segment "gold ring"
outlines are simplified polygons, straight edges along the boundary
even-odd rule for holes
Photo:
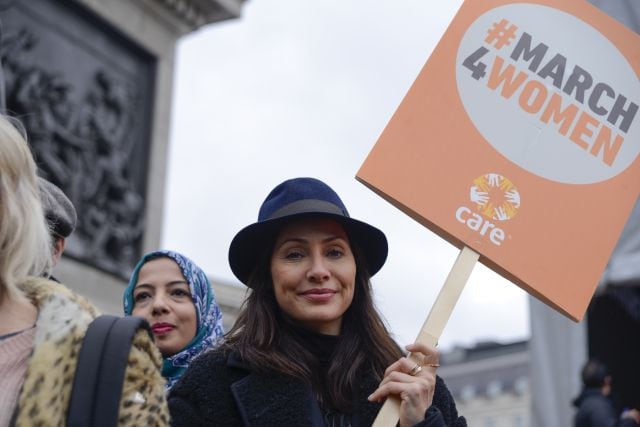
[[[414,376],[421,372],[422,368],[419,364],[416,364],[409,372],[408,374],[412,376]]]

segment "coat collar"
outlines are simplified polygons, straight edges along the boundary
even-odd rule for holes
[[[303,425],[314,426],[312,412],[315,401],[309,388],[301,381],[289,376],[252,372],[247,365],[243,363],[235,353],[231,353],[227,362],[228,366],[249,371],[247,376],[235,382],[231,386],[232,393],[235,400],[245,426],[268,425]]]
[[[35,347],[46,341],[55,342],[71,334],[83,334],[91,322],[99,313],[86,299],[74,293],[62,284],[42,278],[30,277],[23,280],[18,286],[24,294],[38,310],[38,317],[36,321],[36,328]]]
[[[264,425],[301,425],[319,427],[324,425],[318,405],[310,389],[300,380],[288,376],[269,373],[259,373],[251,371],[250,367],[242,361],[237,353],[231,352],[227,359],[227,366],[247,371],[248,375],[231,385],[232,392],[245,426]],[[363,374],[361,383],[357,393],[356,412],[362,425],[371,425],[381,405],[367,400],[368,395],[376,389],[378,384],[371,374]]]

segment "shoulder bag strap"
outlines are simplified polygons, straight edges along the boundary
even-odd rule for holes
[[[113,325],[107,339],[102,358],[102,367],[98,373],[99,377],[94,404],[94,417],[92,426],[99,427],[112,427],[117,425],[125,375],[133,338],[138,329],[145,328],[150,335],[151,333],[148,323],[142,318],[133,316],[126,316],[118,319]]]
[[[98,373],[107,336],[112,326],[118,318],[116,316],[102,315],[92,321],[87,330],[79,353],[67,416],[67,427],[84,427],[92,424],[93,402],[95,401]]]
[[[119,409],[125,374],[133,337],[138,329],[144,328],[151,333],[147,322],[142,318],[130,316],[122,317],[103,315],[94,320],[90,325],[85,336],[79,356],[67,418],[67,427],[95,426],[100,427],[111,427],[116,426],[118,421]]]

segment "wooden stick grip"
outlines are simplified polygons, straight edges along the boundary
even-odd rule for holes
[[[465,246],[461,250],[421,329],[418,334],[416,342],[432,346],[436,346],[439,338],[450,316],[479,257],[478,253]],[[398,397],[393,396],[386,399],[374,422],[373,427],[394,427],[398,422],[401,402]]]

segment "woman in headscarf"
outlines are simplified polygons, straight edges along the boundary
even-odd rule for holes
[[[218,344],[224,334],[222,324],[222,313],[215,299],[214,291],[204,271],[188,258],[174,251],[160,250],[146,254],[136,266],[124,294],[124,311],[126,315],[140,316],[146,319],[151,327],[155,342],[163,357],[162,375],[167,379],[167,389],[171,388],[180,377],[195,357]]]

